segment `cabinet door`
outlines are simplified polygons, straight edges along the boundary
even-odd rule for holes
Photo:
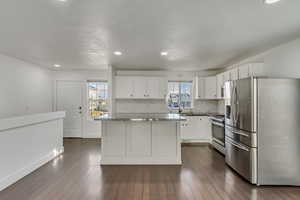
[[[224,79],[224,84],[226,81],[230,81],[230,73],[231,72],[227,71],[223,73]]]
[[[157,77],[148,77],[147,80],[146,96],[147,98],[156,99],[163,99],[165,96],[165,90],[166,88],[165,83],[166,83],[163,78]]]
[[[239,79],[248,78],[250,76],[249,71],[249,64],[247,64],[239,66],[238,71],[239,69]]]
[[[197,89],[196,98],[202,99],[200,98],[205,98],[205,78],[199,77],[197,77],[196,81],[197,85],[196,85],[197,87]]]
[[[206,77],[205,80],[205,98],[208,99],[216,99],[217,97],[217,85],[216,76],[212,76],[210,77]]]
[[[252,76],[263,76],[267,74],[264,74],[263,67],[263,63],[254,63],[250,65],[249,70],[249,75]]]
[[[151,124],[148,122],[133,122],[131,123],[127,123],[127,150],[127,155],[132,156],[150,156],[151,154]]]
[[[223,90],[224,78],[224,74],[222,73],[223,74],[218,74],[217,77],[217,98],[219,99],[223,98]]]
[[[186,117],[187,121],[181,123],[181,139],[186,140],[204,140],[202,141],[210,142],[212,137],[211,128],[211,123],[208,118],[207,116],[194,116],[190,117]]]
[[[191,125],[192,117],[185,117],[186,119],[186,121],[184,121],[180,122],[180,129],[181,135],[181,139],[186,140],[195,138],[194,137],[194,133],[192,132],[195,132],[191,129]]]
[[[147,98],[146,93],[147,81],[147,77],[132,77],[133,79],[134,84],[133,89],[134,87],[133,92],[134,90],[133,94],[134,98],[139,99],[143,99]]]
[[[125,156],[126,152],[126,126],[124,122],[114,121],[107,121],[105,122],[104,122],[102,126],[103,126],[102,140],[104,141],[101,146],[102,150],[102,154],[108,156]]]
[[[132,98],[134,97],[133,82],[132,77],[126,76],[117,76],[116,79],[116,94],[115,92],[116,98]]]
[[[172,157],[176,156],[177,152],[177,126],[176,122],[169,122],[171,121],[164,122],[162,121],[152,122],[152,156],[161,157]]]
[[[238,80],[239,76],[238,78],[238,68],[233,68],[235,69],[230,70],[230,80]]]
[[[197,128],[199,136],[198,136],[199,138],[198,139],[207,141],[211,141],[212,137],[211,123],[208,117],[206,116],[199,116],[201,117],[197,117]]]

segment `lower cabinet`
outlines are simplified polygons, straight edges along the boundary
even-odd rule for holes
[[[145,164],[149,165],[156,164],[178,165],[181,164],[181,149],[180,126],[180,121],[138,121],[137,122],[131,121],[107,121],[102,121],[102,130],[101,155],[101,165],[120,164]]]
[[[151,124],[147,122],[131,122],[126,126],[127,140],[127,154],[130,156],[150,156],[151,154]]]
[[[181,122],[181,138],[183,142],[191,143],[195,142],[199,142],[210,143],[212,138],[211,127],[211,123],[208,117],[209,116],[187,116],[186,119],[188,120]]]

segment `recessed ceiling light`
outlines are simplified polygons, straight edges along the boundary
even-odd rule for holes
[[[122,55],[122,52],[118,51],[115,51],[114,54],[117,55]]]
[[[62,66],[59,64],[56,64],[52,65],[56,68],[58,68]]]
[[[168,54],[168,52],[161,52],[161,56],[167,56]]]
[[[264,0],[264,3],[267,4],[273,4],[279,2],[281,0]]]

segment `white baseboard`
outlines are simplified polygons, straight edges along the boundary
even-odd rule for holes
[[[29,164],[28,165],[5,177],[0,180],[0,191],[4,190],[4,189],[13,184],[27,175],[39,168],[43,165],[50,161],[59,155],[64,152],[64,147],[59,148],[61,149],[56,149],[52,150],[45,155],[43,156],[39,159]]]
[[[211,144],[212,141],[209,139],[199,139],[201,140],[197,139],[182,139],[181,143],[207,143]]]
[[[103,158],[102,156],[100,163],[102,165],[181,165],[182,163],[181,159],[177,158],[178,157],[172,158],[143,158],[145,157],[137,158],[131,158],[125,157],[127,158],[121,157],[107,157]]]

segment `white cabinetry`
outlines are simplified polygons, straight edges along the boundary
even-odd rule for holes
[[[184,142],[206,142],[210,143],[211,141],[212,136],[211,129],[211,123],[207,116],[187,116],[186,119],[188,120],[181,122],[181,138],[183,141]]]
[[[205,97],[205,78],[201,77],[197,77],[196,80],[196,86],[197,90],[196,95],[196,99],[204,99]]]
[[[230,81],[230,73],[231,72],[227,71],[223,73],[224,79],[224,84],[226,81]]]
[[[137,122],[129,121],[111,121],[102,121],[102,129],[103,133],[101,149],[101,165],[128,164],[138,164],[136,165],[145,164],[149,165],[156,164],[181,164],[181,143],[179,122],[175,121],[135,121]]]
[[[223,98],[223,89],[224,85],[223,87],[224,83],[224,74],[222,73],[220,74],[219,74],[216,76],[217,80],[217,98],[219,99]]]
[[[217,80],[216,76],[212,76],[208,77],[197,77],[196,81],[197,87],[196,99],[217,99]]]
[[[127,81],[133,82],[133,98],[142,99],[146,98],[147,96],[147,80],[143,77],[135,77],[130,80]]]
[[[238,72],[238,68],[233,68],[235,69],[232,69],[229,71],[230,75],[230,80],[238,80],[239,79]]]
[[[157,99],[161,99],[165,98],[166,92],[166,83],[165,79],[164,79],[160,77],[148,77],[146,78],[147,82],[146,89],[146,94],[148,98]]]
[[[127,123],[127,131],[126,129],[127,135],[127,155],[132,156],[150,156],[151,154],[151,124],[147,122],[133,122],[131,123]]]
[[[249,76],[262,76],[267,75],[264,72],[263,67],[263,63],[252,63],[251,65],[250,63],[249,70]]]
[[[140,77],[126,76],[116,76],[116,98],[122,99],[163,99],[165,98],[166,90],[166,82],[164,78],[162,77],[146,77],[138,76]]]
[[[216,76],[213,76],[209,77],[205,77],[205,84],[204,84],[205,97],[207,99],[216,99],[217,97],[217,81]]]
[[[253,76],[261,76],[265,75],[263,73],[263,64],[261,63],[252,63],[250,64],[246,64],[239,66],[239,79],[247,78]]]
[[[134,92],[134,83],[132,79],[131,81],[128,77],[124,76],[118,76],[120,77],[116,77],[116,98],[133,98]]]
[[[249,71],[249,64],[247,64],[239,66],[238,70],[239,72],[239,79],[241,79],[246,78],[250,76]]]

